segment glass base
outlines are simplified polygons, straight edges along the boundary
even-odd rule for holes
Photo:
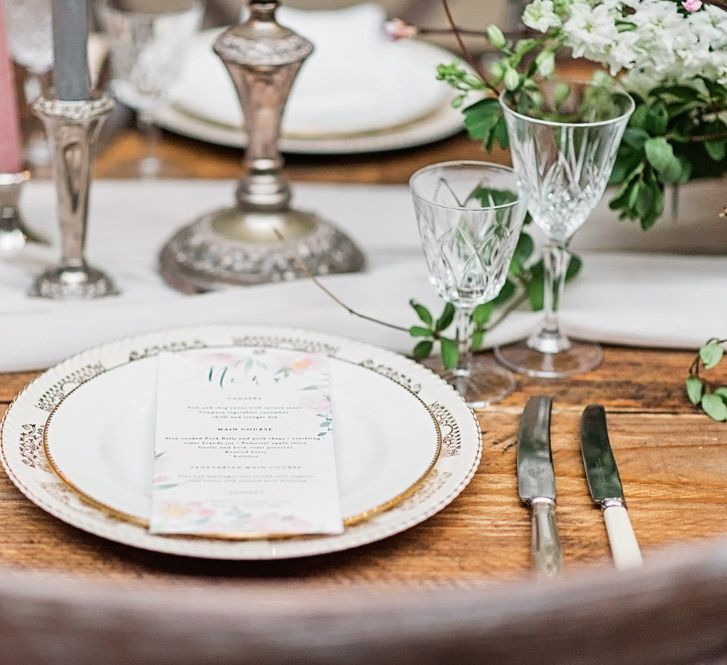
[[[569,340],[569,349],[554,353],[544,353],[535,350],[529,346],[526,340],[517,343],[495,349],[495,358],[506,367],[518,373],[537,378],[562,378],[587,372],[596,368],[601,364],[603,356],[602,348],[599,344]]]
[[[508,370],[491,360],[474,356],[470,375],[465,379],[454,376],[452,371],[443,368],[440,357],[436,357],[425,360],[423,364],[447,380],[459,393],[472,409],[483,408],[501,401],[511,394],[517,388],[517,381],[514,375]]]

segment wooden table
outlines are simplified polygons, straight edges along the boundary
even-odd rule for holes
[[[570,380],[552,381],[521,379],[519,390],[503,403],[477,413],[484,436],[484,458],[472,483],[452,505],[423,524],[385,541],[342,553],[302,560],[265,563],[199,561],[145,552],[96,538],[54,519],[27,501],[3,475],[0,480],[0,564],[32,569],[64,571],[73,576],[138,579],[168,584],[187,584],[199,579],[242,585],[261,580],[286,580],[295,585],[317,584],[334,585],[367,582],[465,585],[520,576],[530,568],[530,516],[518,500],[515,473],[515,440],[520,413],[529,395],[547,393],[553,397],[552,440],[558,491],[558,518],[566,565],[571,569],[609,562],[609,550],[601,514],[591,503],[582,469],[578,441],[578,421],[583,407],[596,401],[607,406],[612,443],[624,484],[634,527],[647,558],[662,547],[726,532],[727,480],[727,427],[695,411],[684,398],[683,382],[692,357],[690,353],[608,347],[601,368]],[[479,148],[462,136],[430,147],[389,155],[336,158],[289,158],[289,173],[293,179],[356,182],[404,182],[418,166],[444,159],[483,157]],[[240,153],[166,135],[162,154],[172,171],[181,168],[188,177],[237,177]],[[122,134],[98,160],[98,174],[105,177],[123,177],[131,173],[141,145],[134,131]],[[0,398],[3,410],[34,373],[0,375]]]

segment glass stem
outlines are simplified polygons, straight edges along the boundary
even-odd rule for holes
[[[470,378],[472,357],[471,340],[472,324],[471,317],[473,309],[469,307],[460,307],[456,309],[455,323],[457,343],[459,353],[457,365],[453,372],[456,379],[461,379],[465,381]]]
[[[567,270],[570,260],[570,253],[566,243],[549,243],[544,249],[545,280],[544,285],[544,320],[541,329],[527,341],[529,346],[542,353],[556,353],[570,349],[570,343],[560,330],[559,311]]]
[[[161,140],[161,131],[154,121],[154,112],[150,109],[143,109],[138,112],[137,121],[137,125],[145,143],[144,152],[144,157],[140,160],[139,171],[141,176],[147,178],[154,178],[159,176],[161,169],[161,161],[159,155],[159,148]]]

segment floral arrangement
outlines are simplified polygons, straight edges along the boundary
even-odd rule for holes
[[[438,76],[458,91],[453,104],[462,107],[469,135],[483,142],[488,151],[496,142],[504,148],[508,146],[507,131],[497,99],[500,90],[535,90],[534,77],[550,78],[555,72],[556,54],[569,48],[575,58],[585,58],[617,77],[634,98],[637,105],[619,151],[610,184],[620,185],[609,205],[624,219],[639,220],[644,229],[650,228],[664,211],[664,186],[683,183],[695,177],[720,175],[727,170],[727,14],[724,0],[709,2],[698,0],[534,0],[527,5],[521,18],[532,33],[515,40],[508,39],[496,25],[488,27],[486,37],[501,56],[491,64],[488,74],[481,70],[469,55],[453,22],[453,29],[470,64],[469,70],[458,63],[439,66]],[[466,106],[473,93],[483,98]],[[399,26],[402,37],[408,26]]]

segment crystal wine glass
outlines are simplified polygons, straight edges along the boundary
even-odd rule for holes
[[[28,107],[42,94],[47,86],[53,63],[51,0],[5,0],[8,42],[11,58],[24,69],[24,97]],[[23,120],[25,140],[24,151],[26,160],[36,173],[40,170],[49,169],[51,156],[50,149],[45,133],[38,119],[33,114],[27,114]]]
[[[551,80],[540,83],[537,90],[502,94],[500,99],[507,124],[513,163],[517,174],[520,195],[527,200],[528,208],[534,222],[547,236],[544,252],[545,274],[543,323],[526,341],[495,349],[497,359],[510,369],[531,376],[547,378],[563,377],[588,371],[600,365],[602,353],[600,345],[571,340],[561,331],[558,314],[566,272],[570,261],[569,244],[575,232],[585,221],[602,196],[610,176],[623,133],[634,107],[632,97],[612,85]]]
[[[159,176],[161,165],[157,149],[161,134],[155,124],[155,115],[163,103],[171,85],[180,72],[184,59],[184,54],[194,35],[200,28],[204,11],[203,3],[197,0],[104,0],[100,7],[100,20],[109,39],[112,75],[111,87],[115,97],[126,105],[136,109],[139,127],[146,139],[146,153],[138,165],[139,175],[149,178]]]
[[[454,304],[459,360],[457,366],[449,376],[457,390],[474,409],[503,399],[515,388],[515,379],[511,373],[493,362],[479,361],[473,365],[471,348],[472,314],[476,307],[495,298],[504,285],[525,215],[525,206],[518,197],[516,176],[511,168],[475,161],[457,161],[432,165],[417,172],[411,177],[410,184],[422,245],[431,280],[439,296]]]

